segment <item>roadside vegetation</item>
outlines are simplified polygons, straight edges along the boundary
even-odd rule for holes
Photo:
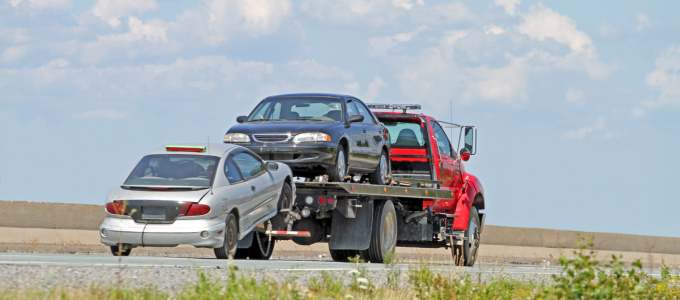
[[[259,280],[239,274],[235,269],[229,269],[229,281],[217,281],[201,273],[197,282],[185,287],[179,294],[173,295],[152,288],[136,289],[92,287],[83,289],[55,289],[50,291],[12,290],[0,291],[0,299],[208,299],[418,299],[680,299],[680,276],[671,274],[668,268],[662,268],[660,276],[652,276],[644,272],[639,261],[627,267],[614,255],[608,263],[600,263],[594,259],[595,253],[584,248],[575,253],[574,258],[560,258],[560,264],[563,269],[562,273],[544,282],[519,281],[500,277],[486,280],[458,275],[436,273],[424,266],[414,268],[403,274],[395,267],[380,284],[373,283],[360,262],[354,261],[358,267],[350,273],[351,280],[339,280],[333,273],[322,273],[303,286],[292,279],[287,281]]]

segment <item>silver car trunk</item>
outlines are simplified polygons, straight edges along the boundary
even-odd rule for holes
[[[131,216],[137,223],[173,223],[178,216],[182,204],[189,202],[198,202],[208,193],[208,189],[197,190],[170,188],[155,188],[151,189],[141,188],[121,188],[116,195],[116,200],[125,201],[125,214]]]

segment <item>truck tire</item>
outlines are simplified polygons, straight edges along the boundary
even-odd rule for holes
[[[386,201],[379,203],[374,210],[373,227],[372,225],[371,239],[369,247],[365,252],[365,257],[368,261],[376,263],[383,263],[386,259],[390,259],[394,255],[397,239],[397,215],[392,201],[386,199]]]
[[[358,255],[361,256],[360,252],[356,250],[337,250],[329,249],[329,250],[331,257],[334,261],[341,262],[348,262],[350,258],[354,257]]]
[[[275,230],[286,230],[285,215],[280,213],[282,209],[291,209],[293,200],[292,189],[291,184],[287,182],[284,182],[279,199],[277,205],[277,215],[271,219],[272,227]]]
[[[219,259],[224,259],[233,258],[236,253],[238,241],[238,228],[237,219],[233,212],[230,212],[227,216],[225,221],[224,240],[222,246],[214,249],[215,256]]]
[[[276,240],[273,238],[271,238],[266,234],[258,232],[253,232],[253,238],[251,246],[249,248],[245,248],[237,249],[234,257],[237,259],[242,259],[249,258],[255,260],[268,260],[271,256],[273,252]]]
[[[334,166],[328,170],[329,182],[342,182],[347,174],[348,164],[347,154],[346,154],[343,146],[339,145],[336,155],[335,162]]]
[[[110,246],[111,252],[113,256],[129,256],[132,250],[130,246],[123,244],[117,244],[119,245]]]
[[[389,159],[387,153],[383,150],[380,157],[378,166],[374,172],[370,174],[369,181],[370,179],[370,183],[380,185],[385,185],[389,183],[390,171],[390,164]]]
[[[468,227],[464,234],[465,239],[462,246],[455,246],[451,248],[452,253],[455,264],[459,266],[473,266],[476,260],[480,242],[480,236],[481,232],[479,216],[477,208],[473,206],[470,213]]]

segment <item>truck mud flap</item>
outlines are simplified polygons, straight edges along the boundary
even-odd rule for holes
[[[333,213],[331,229],[331,235],[329,243],[329,248],[333,250],[365,250],[369,248],[370,243],[373,219],[373,211],[374,209],[373,200],[367,201],[360,201],[362,207],[356,207],[356,218],[347,218],[336,210]]]

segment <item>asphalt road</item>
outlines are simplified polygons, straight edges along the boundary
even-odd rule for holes
[[[224,260],[200,258],[138,256],[118,257],[106,255],[49,254],[19,254],[5,253],[0,255],[0,267],[9,265],[18,266],[48,266],[87,267],[164,268],[183,268],[216,269],[225,268],[230,265],[236,266],[239,270],[250,271],[263,271],[321,272],[350,271],[356,269],[358,264],[337,262],[326,260],[285,260],[281,259],[263,260]],[[478,264],[473,267],[458,267],[445,263],[428,263],[427,266],[434,271],[445,272],[460,272],[474,274],[483,273],[488,274],[529,275],[548,275],[560,273],[561,268],[552,266],[522,265],[500,265]],[[386,272],[392,270],[406,271],[420,266],[416,263],[387,265],[366,263],[360,266],[371,272]]]

